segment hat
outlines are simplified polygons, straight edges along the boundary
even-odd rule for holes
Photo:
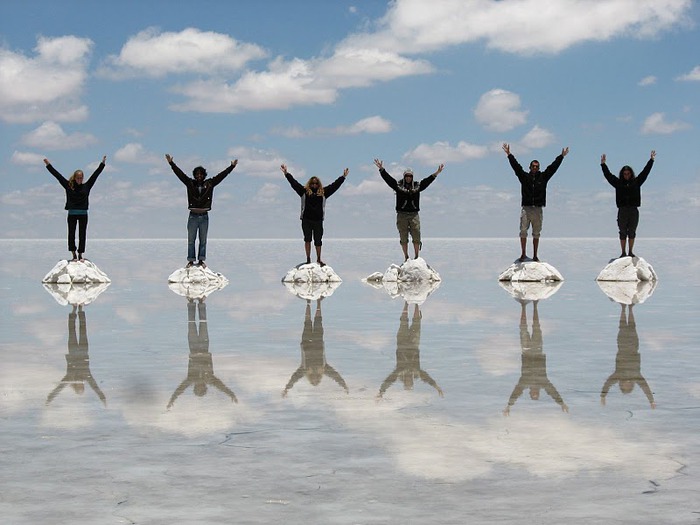
[[[407,168],[403,173],[403,175],[404,177],[408,175],[413,176],[413,170],[411,168]]]

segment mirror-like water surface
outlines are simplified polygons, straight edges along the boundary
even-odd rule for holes
[[[3,300],[0,341],[1,511],[5,523],[526,523],[697,523],[700,518],[700,327],[699,240],[638,240],[638,253],[654,266],[660,280],[640,304],[622,305],[610,299],[594,278],[619,249],[616,239],[542,239],[540,257],[560,270],[566,281],[534,299],[499,284],[496,277],[518,256],[518,240],[443,239],[426,241],[423,256],[443,280],[420,305],[364,283],[361,279],[398,261],[400,249],[396,240],[328,240],[323,257],[344,280],[322,300],[299,299],[279,282],[284,273],[303,259],[302,241],[209,240],[209,266],[231,282],[202,300],[180,296],[168,286],[167,276],[185,262],[185,241],[91,241],[88,255],[113,281],[76,307],[40,282],[64,253],[64,241],[0,241],[5,258],[0,275]]]

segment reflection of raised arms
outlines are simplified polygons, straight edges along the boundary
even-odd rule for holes
[[[376,399],[381,399],[388,388],[398,379],[402,381],[405,390],[412,390],[414,383],[414,379],[418,378],[435,389],[442,398],[443,392],[436,382],[428,373],[421,368],[420,360],[421,314],[418,304],[414,305],[414,311],[411,324],[409,326],[408,306],[405,301],[396,338],[397,343],[396,358],[396,367],[387,377],[381,385]]]
[[[320,304],[322,299],[318,299],[315,314],[312,321],[310,301],[307,300],[303,331],[300,345],[302,354],[302,360],[301,364],[291,377],[282,393],[283,398],[302,377],[306,377],[311,385],[317,386],[325,375],[329,377],[348,393],[349,389],[341,375],[325,361],[324,333],[322,321],[322,314]]]
[[[532,336],[528,331],[527,325],[526,302],[521,301],[520,333],[521,349],[521,376],[510,396],[507,406],[504,411],[504,415],[509,415],[511,408],[526,389],[530,388],[530,399],[538,400],[542,389],[559,405],[564,412],[568,412],[568,407],[564,402],[557,390],[548,378],[546,370],[546,356],[543,351],[543,344],[537,306],[537,301],[533,301],[533,315]]]
[[[610,389],[615,383],[619,383],[620,391],[624,394],[631,393],[635,385],[639,386],[645,394],[653,410],[656,406],[652,390],[641,373],[641,356],[639,352],[639,341],[632,306],[630,304],[627,317],[623,303],[621,309],[617,342],[618,348],[615,371],[608,378],[601,389],[601,404],[605,405],[606,397]]]
[[[53,391],[48,395],[46,405],[50,404],[55,398],[67,385],[71,385],[74,391],[79,394],[84,393],[84,383],[88,384],[102,402],[106,406],[106,397],[91,374],[89,366],[89,350],[87,334],[86,317],[81,305],[79,306],[76,314],[76,306],[73,306],[73,310],[68,316],[68,354],[66,354],[67,369],[65,375]],[[77,318],[79,322],[79,337],[76,333],[75,323]]]
[[[176,400],[192,384],[195,396],[202,397],[207,393],[208,386],[212,386],[228,396],[233,402],[237,403],[237,399],[233,391],[226,386],[221,380],[214,375],[212,357],[209,350],[208,326],[204,299],[200,299],[197,304],[192,300],[188,300],[188,341],[190,350],[187,376],[180,384],[174,392],[169,401],[167,408],[171,408]],[[195,314],[197,307],[199,312],[199,323],[197,323]]]

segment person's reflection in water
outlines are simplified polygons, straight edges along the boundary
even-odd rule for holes
[[[443,397],[443,391],[426,371],[421,369],[420,360],[421,314],[418,304],[415,304],[412,319],[409,325],[409,305],[405,301],[396,338],[396,366],[394,371],[383,381],[376,399],[381,399],[386,391],[399,378],[403,384],[405,390],[412,390],[415,379],[419,379],[431,386]]]
[[[325,361],[324,333],[322,319],[321,302],[323,298],[319,298],[317,302],[314,318],[311,317],[311,302],[307,298],[303,331],[300,345],[302,356],[301,366],[292,374],[281,396],[286,397],[288,392],[304,375],[312,386],[318,386],[325,375],[331,378],[349,394],[349,390],[344,380],[338,372]]]
[[[610,389],[615,383],[619,383],[620,390],[624,395],[632,392],[636,383],[645,394],[653,410],[656,406],[652,391],[647,382],[641,373],[641,357],[639,353],[639,341],[633,311],[633,305],[629,305],[626,313],[626,304],[621,304],[621,309],[617,339],[618,351],[616,356],[615,371],[608,378],[604,384],[601,393],[601,404],[605,405],[606,397]]]
[[[203,298],[197,300],[189,299],[187,304],[188,320],[188,341],[190,350],[187,376],[173,393],[167,406],[169,410],[181,394],[192,385],[194,394],[200,398],[207,394],[209,384],[226,394],[233,402],[237,403],[237,399],[234,393],[219,379],[214,374],[212,356],[209,352],[209,341],[206,305]],[[198,324],[195,315],[198,308],[199,320]]]
[[[69,384],[76,394],[83,394],[86,382],[97,395],[104,405],[106,405],[106,397],[97,384],[91,373],[89,365],[89,348],[87,334],[86,318],[82,305],[74,306],[68,316],[68,352],[65,357],[67,366],[65,375],[57,387],[48,395],[46,405],[50,404],[55,397]],[[79,334],[76,333],[76,317],[79,323]]]
[[[521,306],[520,328],[521,358],[521,376],[510,397],[504,415],[509,415],[511,408],[526,389],[529,388],[531,400],[538,400],[542,389],[559,405],[564,412],[568,412],[568,407],[556,389],[547,376],[546,363],[546,355],[543,351],[543,341],[538,312],[538,300],[532,301],[533,308],[532,333],[528,333],[526,306],[528,301],[520,300]]]

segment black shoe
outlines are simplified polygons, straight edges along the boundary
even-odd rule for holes
[[[523,255],[516,260],[519,262],[523,262],[528,258],[524,255]]]
[[[628,256],[633,258],[637,257],[636,255],[631,252],[629,252]]]
[[[532,258],[532,261],[536,262],[540,262],[539,258],[536,256]]]
[[[203,269],[207,268],[207,266],[205,262],[203,261],[199,261],[199,262],[198,266]]]
[[[194,261],[188,261],[188,262],[185,267],[186,269],[190,268],[194,266]]]
[[[623,251],[619,257],[620,258],[628,257],[626,256],[628,255],[624,252]]]

